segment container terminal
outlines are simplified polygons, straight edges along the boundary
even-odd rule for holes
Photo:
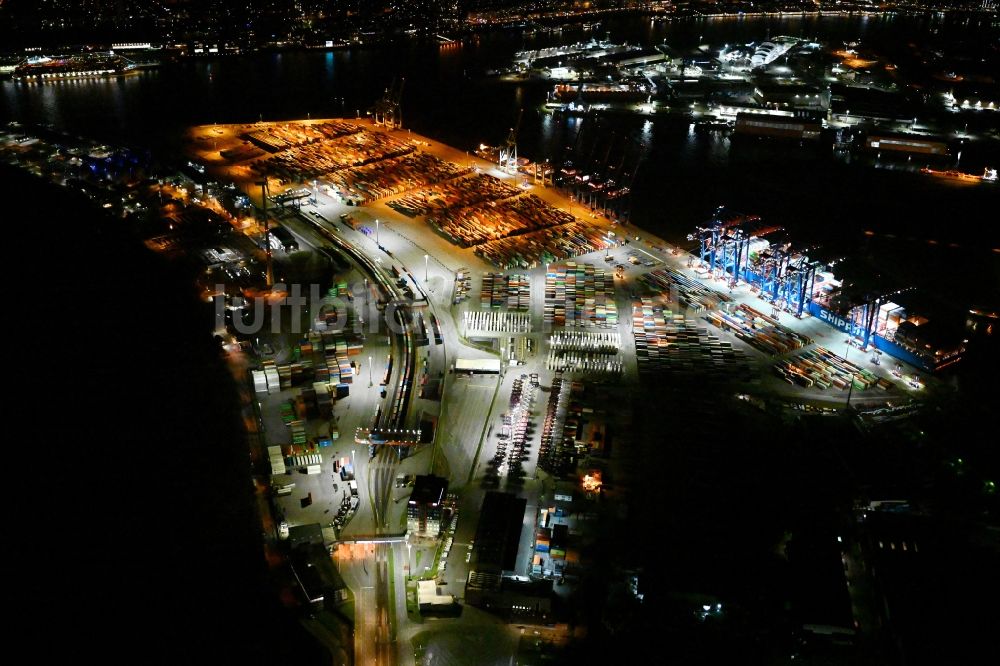
[[[770,304],[772,316],[781,310],[799,319],[808,314],[855,339],[862,351],[871,348],[918,368],[933,372],[958,362],[965,350],[965,341],[960,339],[945,342],[927,317],[915,314],[909,317],[905,308],[891,300],[912,289],[859,289],[848,280],[838,279],[830,265],[812,259],[803,251],[797,251],[791,242],[771,242],[766,237],[780,231],[779,227],[764,225],[758,217],[729,213],[721,206],[706,226],[700,227],[687,239],[698,241],[699,268],[718,280],[725,280],[731,288],[743,281],[763,301]]]
[[[893,384],[906,384],[917,372],[934,372],[960,360],[964,348],[961,340],[942,342],[926,315],[909,313],[902,301],[913,290],[873,286],[863,293],[810,252],[797,250],[791,241],[770,241],[779,229],[753,216],[735,215],[721,208],[688,238],[697,243],[693,255],[643,234],[626,231],[627,210],[613,210],[617,191],[626,190],[641,158],[627,147],[602,143],[577,152],[591,158],[577,170],[569,159],[557,170],[550,165],[536,175],[536,165],[516,155],[516,127],[506,145],[473,156],[370,120],[333,119],[307,122],[204,127],[193,130],[193,156],[218,177],[234,180],[251,198],[259,198],[259,178],[266,177],[274,205],[294,206],[298,211],[319,205],[315,212],[327,220],[339,218],[324,200],[345,204],[352,226],[378,238],[390,226],[405,225],[407,236],[424,238],[462,267],[481,266],[481,275],[507,270],[530,284],[543,285],[553,265],[568,261],[607,267],[614,282],[657,290],[654,297],[670,293],[645,274],[668,269],[691,281],[689,292],[705,291],[725,297],[685,303],[703,323],[720,324],[716,318],[701,318],[701,308],[747,321],[748,331],[771,317],[777,326],[808,339],[815,339],[818,323],[830,338],[841,332],[854,342],[857,360]],[[879,358],[883,353],[899,362],[898,367],[883,368]],[[450,295],[460,310],[468,307],[462,292]],[[632,302],[618,299],[617,311],[631,312]],[[731,322],[721,325],[724,334],[738,329]],[[476,326],[509,327],[507,321]],[[607,176],[616,170],[622,184]],[[302,214],[313,223],[319,217]]]
[[[626,223],[626,208],[614,209],[642,160],[629,146],[577,147],[578,167],[522,169],[515,134],[487,160],[402,129],[390,93],[378,119],[352,118],[194,127],[188,134],[186,164],[177,173],[141,180],[142,156],[100,145],[52,144],[17,126],[0,136],[0,157],[95,197],[116,215],[154,207],[168,216],[146,245],[165,254],[199,256],[205,265],[199,279],[206,301],[227,305],[217,316],[217,332],[247,390],[243,393],[261,512],[275,537],[268,550],[275,566],[291,565],[297,594],[310,608],[345,602],[350,587],[357,614],[354,649],[363,661],[390,662],[377,636],[410,626],[406,611],[431,615],[473,605],[565,641],[552,619],[587,570],[582,551],[594,521],[592,500],[615,475],[606,460],[610,433],[628,431],[628,417],[618,408],[639,385],[680,386],[691,380],[749,401],[775,396],[790,409],[838,412],[846,405],[871,418],[909,408],[926,391],[940,388],[932,373],[960,360],[962,348],[936,343],[927,320],[909,312],[906,288],[860,288],[815,250],[776,240],[779,230],[759,218],[719,209],[691,234],[692,253]],[[284,302],[296,266],[329,261],[336,266],[330,290],[308,308],[307,329],[240,333],[257,301]],[[337,564],[322,596],[307,570],[327,552]],[[405,482],[429,473],[451,481],[429,500]],[[641,576],[628,579],[632,595],[642,596]],[[393,311],[394,330],[375,323]],[[460,496],[446,494],[464,481]]]
[[[357,366],[377,365],[392,398],[371,418],[344,429],[375,449],[391,442],[399,452],[419,443],[422,418],[408,415],[408,401],[441,398],[447,386],[415,349],[435,350],[457,335],[488,346],[505,362],[537,358],[541,373],[576,372],[622,381],[663,371],[712,371],[722,378],[752,378],[762,391],[817,405],[882,405],[916,398],[934,373],[961,361],[965,340],[944,334],[943,317],[924,308],[909,285],[874,284],[862,271],[844,272],[845,265],[783,237],[779,226],[720,208],[688,237],[691,253],[627,224],[627,205],[618,210],[642,156],[613,142],[575,150],[580,166],[524,163],[516,154],[516,130],[497,151],[475,156],[395,127],[391,113],[381,119],[337,119],[193,127],[188,142],[190,163],[168,197],[185,205],[171,213],[171,231],[210,217],[250,242],[218,242],[199,251],[208,259],[206,281],[236,281],[224,296],[235,313],[260,292],[252,276],[273,257],[313,251],[334,242],[371,248],[358,256],[385,287],[364,299],[384,305],[396,295],[413,301],[403,315],[410,333],[368,358],[352,335],[338,343],[320,324],[338,315],[328,310],[315,316],[316,338],[294,344],[303,359],[307,349],[330,346],[329,376],[364,376]],[[99,198],[106,208],[141,209],[138,190],[112,196],[101,182],[87,180],[133,160],[106,146],[87,146],[50,155],[45,142],[18,130],[6,134],[4,152],[22,161],[37,153],[54,176]],[[146,245],[169,253],[179,242],[166,230]],[[480,355],[461,353],[438,371],[468,365]],[[258,219],[262,213],[274,219],[266,231]],[[445,309],[421,311],[438,298]],[[210,191],[211,177],[229,185]],[[267,284],[281,277],[268,268]],[[344,281],[335,296],[350,293]]]
[[[736,318],[761,314],[803,338],[817,339],[820,332],[845,334],[867,353],[881,352],[906,364],[902,376],[938,370],[961,359],[962,343],[929,343],[932,317],[909,313],[905,302],[913,290],[871,288],[861,292],[817,257],[816,251],[796,250],[793,243],[771,241],[777,231],[754,216],[734,215],[721,208],[689,237],[696,242],[693,255],[642,232],[636,234],[592,192],[595,181],[564,165],[559,182],[529,176],[505,163],[490,162],[421,137],[363,120],[333,119],[283,123],[256,123],[244,126],[209,126],[192,129],[191,156],[216,176],[235,183],[244,193],[232,201],[260,201],[261,182],[268,183],[268,201],[274,212],[294,213],[289,232],[269,232],[275,251],[284,252],[307,246],[295,228],[304,222],[345,229],[374,241],[388,280],[403,282],[411,294],[420,294],[418,261],[409,267],[378,249],[393,227],[420,242],[448,271],[449,303],[459,311],[459,322],[478,299],[481,275],[504,274],[504,289],[509,289],[507,272],[530,291],[543,288],[553,265],[570,261],[604,267],[619,289],[612,299],[619,314],[633,311],[633,302],[622,295],[657,286],[655,273],[668,270],[690,282],[681,289],[675,276],[665,283],[685,296],[685,307],[717,311]],[[258,228],[246,206],[223,214],[249,233]],[[82,154],[83,160],[113,159],[107,150],[90,149]],[[622,339],[634,341],[633,332],[621,316]],[[872,370],[899,384],[891,372],[874,364]],[[17,137],[10,139],[20,152],[30,144]],[[523,308],[526,294],[510,295]],[[625,155],[622,173],[627,175],[631,155]],[[549,351],[547,340],[536,348],[544,355]],[[542,330],[541,310],[532,330]],[[699,300],[693,295],[704,292],[713,298]],[[671,291],[656,287],[655,297]],[[513,320],[488,326],[512,326]]]

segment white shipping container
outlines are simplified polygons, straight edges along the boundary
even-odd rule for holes
[[[274,367],[268,367],[265,371],[267,382],[268,393],[276,393],[281,391],[279,374]]]
[[[260,393],[267,393],[267,380],[264,372],[259,370],[253,370],[251,372],[253,380],[255,392]]]

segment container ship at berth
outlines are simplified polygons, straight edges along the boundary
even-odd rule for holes
[[[72,55],[58,56],[41,56],[29,58],[16,66],[12,74],[13,80],[28,81],[43,81],[93,77],[123,76],[137,71],[137,64],[112,52],[95,52]]]

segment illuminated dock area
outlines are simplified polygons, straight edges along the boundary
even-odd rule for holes
[[[704,344],[730,346],[748,360],[753,389],[793,397],[808,403],[865,405],[904,402],[921,394],[930,376],[906,363],[898,363],[870,349],[862,351],[833,325],[809,314],[776,309],[752,285],[709,271],[701,258],[632,225],[623,225],[573,200],[554,186],[537,184],[529,174],[504,172],[495,163],[407,130],[390,130],[367,119],[312,119],[304,121],[200,126],[189,130],[189,156],[220,180],[236,183],[259,207],[263,182],[267,182],[268,207],[294,206],[303,218],[369,245],[386,270],[424,274],[442,290],[435,297],[447,303],[458,321],[480,300],[475,287],[460,298],[450,291],[458,272],[471,274],[477,288],[481,276],[501,270],[525,275],[535,288],[530,310],[533,331],[546,331],[541,294],[548,273],[569,262],[616,269],[614,283],[625,378],[638,377],[637,342],[629,316],[641,294],[676,317],[686,318],[684,338],[665,336],[657,345]],[[798,358],[819,348],[847,361],[837,368],[857,368],[858,382],[790,377],[789,367],[809,366]],[[682,300],[661,281],[665,270],[687,284]],[[696,293],[721,295],[706,304]],[[694,334],[704,328],[708,337]]]

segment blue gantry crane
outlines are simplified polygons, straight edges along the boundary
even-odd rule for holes
[[[742,280],[771,304],[774,310],[785,310],[800,318],[813,292],[816,271],[820,264],[810,259],[805,250],[794,250],[790,242],[778,243],[767,242],[763,237],[783,229],[777,226],[764,226],[759,216],[734,213],[720,205],[706,225],[698,228],[687,238],[699,242],[699,257],[716,278],[727,278],[730,288],[734,287]]]
[[[770,301],[774,309],[783,309],[800,318],[812,296],[815,285],[815,274],[821,263],[810,259],[807,253],[811,248],[804,250],[795,250],[790,242],[778,244],[772,244],[749,251],[748,263],[743,272],[744,279],[766,299]]]
[[[725,206],[719,206],[707,224],[696,228],[695,233],[688,236],[688,240],[697,240],[699,244],[699,255],[702,262],[706,264],[715,277],[722,277],[728,274],[734,283],[738,281],[748,253],[747,248],[750,236],[744,225],[749,222],[754,223],[759,221],[759,217],[732,213],[727,211]]]

